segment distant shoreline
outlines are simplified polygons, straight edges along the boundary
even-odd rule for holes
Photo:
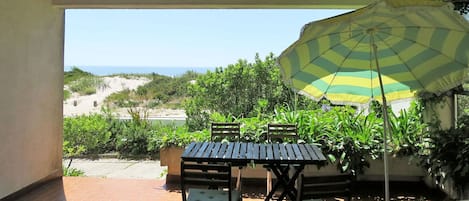
[[[193,71],[199,73],[205,73],[210,70],[210,71],[214,71],[217,67],[156,67],[122,66],[75,66],[77,67],[82,70],[93,74],[99,76],[107,76],[117,74],[149,74],[154,73],[162,75],[171,76],[179,76],[189,71]],[[63,71],[70,71],[74,66],[65,66]]]

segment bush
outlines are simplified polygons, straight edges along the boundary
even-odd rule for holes
[[[68,117],[64,118],[64,142],[63,147],[66,157],[73,157],[82,154],[93,153],[97,153],[100,151],[100,147],[105,147],[106,143],[110,140],[111,134],[109,131],[109,126],[106,118],[102,115],[96,114],[88,115],[83,115],[75,117]]]
[[[63,167],[63,176],[84,176],[84,172],[81,170],[74,168],[67,167]]]
[[[428,172],[431,175],[436,179],[437,184],[443,184],[450,177],[454,182],[461,195],[464,185],[466,185],[469,180],[469,116],[461,116],[458,121],[458,125],[449,129],[444,130],[439,127],[439,122],[431,122],[432,129],[427,138],[423,139],[426,145],[421,151],[419,157],[423,166]]]

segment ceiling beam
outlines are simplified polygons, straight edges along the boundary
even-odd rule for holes
[[[52,0],[53,5],[65,8],[137,8],[160,9],[353,9],[365,6],[374,0]]]

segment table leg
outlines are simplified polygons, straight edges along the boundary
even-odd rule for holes
[[[287,196],[292,200],[296,200],[296,198],[298,195],[298,191],[295,187],[295,185],[296,181],[300,174],[303,170],[304,169],[304,165],[301,165],[294,168],[296,170],[291,178],[289,178],[288,182],[285,186],[285,190],[282,193],[279,198],[279,200],[283,200],[284,197]]]
[[[265,201],[271,200],[276,190],[281,186],[286,186],[288,182],[288,178],[289,166],[283,166],[283,167],[277,164],[271,164],[273,165],[269,165],[269,169],[276,175],[277,179],[276,183],[275,184],[272,188],[268,195],[266,196]]]
[[[286,197],[288,197],[292,200],[296,200],[296,199],[298,192],[295,186],[296,181],[300,174],[303,170],[304,169],[304,165],[295,166],[295,171],[291,178],[290,179],[289,170],[289,166],[282,166],[278,164],[273,164],[268,166],[270,167],[270,168],[277,178],[277,182],[275,184],[272,189],[266,197],[265,200],[271,200],[273,195],[277,189],[281,186],[284,188],[283,191],[278,200],[282,200]]]

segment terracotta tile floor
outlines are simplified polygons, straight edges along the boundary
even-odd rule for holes
[[[63,177],[63,178],[50,181],[34,189],[22,196],[7,200],[24,201],[178,201],[182,200],[180,192],[177,188],[172,188],[165,185],[165,180],[129,179],[95,178],[97,177]],[[395,193],[391,192],[392,200],[407,201],[439,201],[446,200],[444,194],[429,189],[418,183],[399,182],[390,184]],[[382,200],[382,183],[362,183],[358,184],[358,191],[354,193],[353,201],[377,201]],[[262,189],[266,189],[259,187],[243,188],[252,193],[245,193],[243,197],[243,201],[259,201],[263,200]],[[327,199],[328,201],[337,199]]]
[[[182,200],[180,191],[176,187],[173,191],[165,185],[165,180],[133,179],[115,179],[107,178],[85,177],[65,177],[57,179],[45,183],[29,191],[22,195],[6,199],[9,201],[178,201]],[[264,199],[243,198],[244,201],[260,201]]]

